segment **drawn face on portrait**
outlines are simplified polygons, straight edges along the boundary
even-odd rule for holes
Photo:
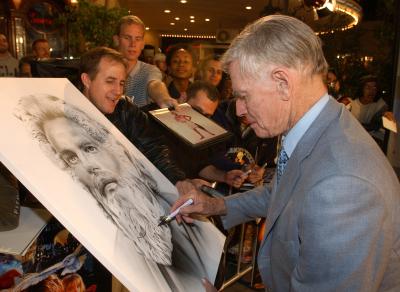
[[[97,188],[98,192],[105,198],[108,198],[116,190],[116,177],[121,171],[121,166],[115,154],[104,148],[104,143],[102,144],[94,139],[82,128],[77,123],[69,121],[67,118],[61,117],[45,122],[43,126],[44,132],[50,143],[53,147],[55,151],[68,168],[72,170],[80,181],[92,192]],[[111,174],[106,177],[105,173]]]
[[[171,234],[168,226],[158,227],[158,218],[165,213],[158,200],[159,196],[156,182],[139,161],[101,125],[73,106],[65,103],[57,98],[49,96],[28,96],[20,99],[19,107],[17,116],[31,127],[33,136],[39,141],[46,154],[60,167],[65,170],[87,190],[97,201],[100,206],[124,234],[132,241],[138,252],[147,258],[161,264],[171,265],[171,255],[172,251]]]

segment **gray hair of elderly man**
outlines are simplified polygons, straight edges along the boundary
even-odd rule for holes
[[[266,65],[280,65],[288,68],[292,68],[309,75],[320,74],[325,75],[327,71],[328,66],[322,50],[320,39],[310,27],[301,21],[295,18],[283,15],[271,15],[259,19],[253,23],[248,25],[233,41],[230,47],[224,55],[222,59],[224,69],[227,70],[230,64],[238,60],[240,73],[245,77],[259,78]]]

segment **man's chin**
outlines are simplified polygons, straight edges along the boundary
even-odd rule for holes
[[[135,54],[128,54],[124,57],[128,60],[128,62],[136,61],[138,60],[138,56]]]
[[[109,105],[103,108],[102,112],[104,113],[102,114],[112,114],[114,111],[116,106],[116,102],[115,104]]]
[[[258,138],[269,138],[274,136],[269,132],[264,130],[259,127],[254,123],[249,125],[251,127]]]

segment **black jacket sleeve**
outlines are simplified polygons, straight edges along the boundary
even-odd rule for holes
[[[176,164],[171,158],[169,149],[167,145],[163,140],[163,136],[156,128],[152,126],[147,114],[142,111],[135,105],[126,99],[124,98],[119,101],[114,112],[111,114],[106,116],[133,144],[137,148],[174,184],[178,181],[185,179],[185,174]]]

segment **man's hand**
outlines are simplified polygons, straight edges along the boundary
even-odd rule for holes
[[[346,105],[350,104],[351,103],[351,99],[348,97],[342,97],[336,101],[338,101],[338,102],[343,104]]]
[[[158,102],[158,106],[161,108],[167,108],[180,111],[179,110],[179,104],[177,100],[173,98],[169,98],[165,99],[159,101],[161,102]]]
[[[160,80],[153,80],[148,83],[147,87],[150,98],[161,108],[174,108],[176,111],[178,108],[178,101],[173,98],[169,95],[168,90],[165,84]]]
[[[240,188],[240,187],[247,178],[247,175],[241,170],[234,169],[225,173],[224,182],[229,185],[235,188]]]
[[[263,178],[265,172],[265,168],[257,165],[253,165],[250,169],[252,170],[250,174],[248,175],[247,180],[248,181],[253,184],[255,185],[261,182]]]
[[[187,179],[182,181],[178,181],[175,185],[178,191],[180,197],[181,196],[195,194],[199,191],[200,191],[200,187],[203,185],[211,186],[211,184],[207,181],[200,179]]]
[[[210,216],[215,215],[222,215],[226,213],[226,208],[225,204],[224,199],[220,198],[212,198],[206,195],[202,192],[194,188],[190,193],[179,197],[177,201],[173,205],[171,208],[171,213],[179,207],[189,199],[192,198],[193,200],[193,204],[189,206],[182,208],[179,213],[176,217],[178,223],[181,223],[183,219],[186,223],[193,223],[194,219],[190,217],[194,215]]]
[[[395,121],[394,115],[393,112],[387,111],[382,115],[385,117],[389,120],[391,121]]]

